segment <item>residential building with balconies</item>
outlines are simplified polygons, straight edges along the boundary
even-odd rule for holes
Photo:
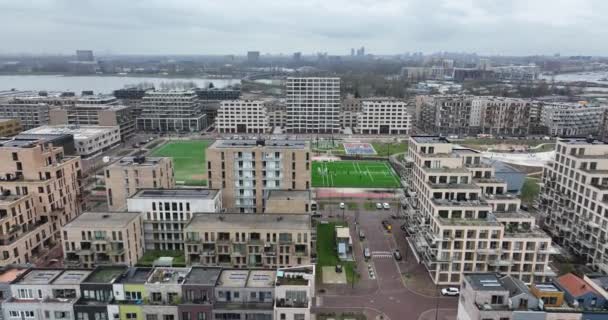
[[[551,233],[556,242],[564,248],[577,255],[594,268],[608,274],[608,254],[605,249],[605,244],[608,240],[608,143],[590,138],[565,138],[557,140],[555,158],[544,166],[542,185],[539,204],[539,209],[543,215],[545,228]]]
[[[271,268],[297,266],[310,263],[311,245],[311,228],[309,216],[298,214],[293,215],[265,214],[248,215],[238,214],[199,214],[194,216],[184,229],[186,264],[191,265],[220,266],[242,268]]]
[[[131,317],[131,314],[120,317],[118,308],[115,306],[115,302],[114,286],[128,270],[128,266],[119,266],[114,265],[110,266],[100,266],[94,269],[80,284],[81,295],[74,305],[75,319],[134,319],[143,320],[143,318]]]
[[[222,271],[220,275],[214,290],[214,297],[215,301],[213,309],[213,319],[248,319],[273,320],[274,297],[275,279],[277,271],[273,270],[226,269]]]
[[[218,140],[206,149],[206,153],[209,188],[222,188],[223,206],[229,210],[244,213],[263,213],[270,190],[310,190],[311,168],[310,142],[299,140]]]
[[[268,133],[271,128],[269,124],[269,116],[264,101],[256,100],[232,100],[228,101],[220,101],[221,105],[215,120],[216,127],[219,133]]]
[[[214,289],[222,271],[220,268],[196,267],[192,267],[190,272],[186,277],[182,286],[183,291],[181,304],[177,307],[182,320],[187,319],[213,319],[212,316],[213,305],[215,302]]]
[[[121,211],[127,209],[127,199],[136,194],[139,189],[171,189],[175,187],[175,183],[173,162],[172,158],[166,157],[124,157],[109,165],[105,170],[105,184],[108,202],[108,207],[110,211]]]
[[[185,188],[177,189],[141,189],[134,195],[127,199],[127,211],[132,212],[141,212],[144,224],[144,241],[146,250],[184,250],[183,228],[191,220],[194,214],[201,213],[219,213],[222,209],[222,202],[221,191],[216,189]]]
[[[288,77],[286,83],[286,131],[293,133],[338,133],[340,130],[340,119],[339,115],[341,107],[340,94],[340,78],[334,77]]]
[[[134,266],[143,255],[144,249],[142,213],[130,212],[109,213],[103,212],[86,212],[63,227],[62,238],[64,257],[66,264],[91,268],[100,265],[123,265]]]
[[[409,135],[412,130],[412,116],[409,111],[409,106],[406,101],[390,98],[368,98],[362,100],[361,112],[358,113],[355,130],[360,134],[394,134]]]
[[[312,302],[315,295],[315,265],[305,265],[288,268],[281,268],[277,270],[275,284],[275,296],[274,319],[295,320],[311,320],[311,315],[310,310],[312,306]]]
[[[525,282],[540,281],[554,274],[549,267],[549,256],[555,253],[551,246],[551,238],[536,226],[535,218],[520,208],[520,201],[515,195],[507,193],[507,183],[495,177],[495,171],[492,166],[482,163],[481,154],[473,150],[454,146],[447,139],[437,136],[415,136],[410,138],[408,154],[414,165],[410,183],[411,204],[406,213],[406,223],[412,246],[416,249],[416,258],[424,264],[435,283],[444,285],[460,283],[463,274],[473,272],[497,272],[518,278]]]

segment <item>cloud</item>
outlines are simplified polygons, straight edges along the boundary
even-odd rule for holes
[[[462,51],[509,55],[560,52],[566,54],[605,54],[608,44],[604,40],[608,30],[608,21],[601,15],[608,11],[608,0],[512,0],[506,1],[484,0],[281,0],[228,0],[220,1],[198,0],[103,0],[0,0],[0,20],[5,28],[0,29],[3,52],[72,53],[77,47],[118,53],[181,54],[242,54],[248,50],[277,53],[328,51],[335,54],[348,53],[351,47],[365,46],[370,53],[400,53],[410,51]]]

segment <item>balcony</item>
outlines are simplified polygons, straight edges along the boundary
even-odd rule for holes
[[[502,251],[502,249],[500,248],[479,248],[475,251],[479,254],[500,254]]]
[[[497,267],[504,266],[509,266],[513,265],[513,261],[509,259],[492,259],[494,260],[489,260],[488,263],[491,266],[499,266]]]
[[[309,302],[306,298],[306,300],[296,300],[280,298],[275,300],[275,307],[280,308],[308,308]]]

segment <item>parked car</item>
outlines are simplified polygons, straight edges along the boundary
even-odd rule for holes
[[[459,288],[453,287],[447,287],[449,288],[445,288],[441,289],[441,294],[445,296],[458,296],[459,294]]]
[[[366,260],[371,258],[371,253],[369,249],[370,248],[365,248],[364,251],[364,257]]]
[[[361,229],[359,232],[359,239],[361,240],[365,239],[365,235],[363,231]]]
[[[389,208],[390,210],[390,205],[387,203],[383,203],[383,205],[382,205],[384,209],[388,210]]]
[[[382,209],[383,207],[381,203],[376,203],[376,208],[378,209]]]
[[[339,205],[340,210],[341,209],[345,209],[345,203],[341,202]]]
[[[317,211],[313,211],[311,217],[314,218],[318,218],[322,217],[322,214],[318,213]]]
[[[393,257],[394,255],[395,260],[400,261],[402,260],[402,257],[400,253],[399,249],[395,249],[393,252]]]
[[[338,273],[342,273],[343,269],[342,265],[336,265],[335,268],[335,272]]]

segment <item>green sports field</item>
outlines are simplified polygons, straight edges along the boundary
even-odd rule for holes
[[[200,186],[206,185],[206,169],[205,150],[213,141],[197,140],[186,140],[182,141],[171,141],[166,143],[152,151],[151,156],[163,156],[173,158],[175,173],[175,179],[177,184]]]
[[[332,162],[313,162],[312,167],[312,187],[340,187],[363,188],[396,188],[400,187],[400,182],[398,177],[387,162],[377,161],[336,161]]]

